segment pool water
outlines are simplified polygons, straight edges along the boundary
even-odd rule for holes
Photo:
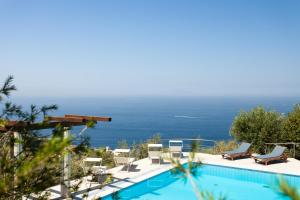
[[[217,166],[213,165],[202,165],[198,170],[198,176],[194,179],[200,191],[211,192],[217,200],[220,197],[225,197],[229,200],[245,200],[262,199],[266,200],[271,199],[276,199],[280,200],[289,199],[282,196],[277,192],[276,188],[279,178],[283,178],[290,184],[294,186],[298,186],[300,192],[300,176],[295,176],[283,175],[279,176],[275,174],[256,171]],[[169,171],[168,171],[161,174],[122,190],[112,195],[102,198],[103,200],[122,199],[151,200],[195,200],[197,199],[189,181],[184,182],[183,180],[174,175]]]

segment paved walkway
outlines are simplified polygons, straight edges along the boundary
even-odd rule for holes
[[[164,164],[151,164],[151,162],[148,158],[136,161],[132,167],[129,172],[128,172],[120,167],[118,167],[108,170],[108,172],[112,173],[114,178],[114,182],[100,189],[100,185],[96,183],[92,183],[87,181],[87,177],[83,178],[78,191],[75,199],[82,199],[84,194],[89,196],[85,199],[96,199],[132,185],[159,174],[168,170],[172,168],[172,164],[166,160],[165,160]],[[254,160],[249,158],[232,161],[226,159],[222,159],[220,155],[212,155],[208,154],[198,153],[195,157],[205,164],[210,164],[231,167],[254,170],[277,173],[285,174],[294,175],[300,176],[300,161],[292,158],[289,158],[287,163],[279,163],[271,164],[266,166],[262,164],[258,164],[254,162]],[[60,199],[60,185],[49,188],[49,190],[47,190],[51,192],[51,199]],[[180,160],[183,163],[187,162],[187,157]],[[78,183],[78,181],[72,181],[72,185]],[[183,154],[187,156],[188,152]]]
[[[223,166],[240,168],[245,169],[256,170],[268,172],[278,173],[282,174],[295,175],[300,176],[300,161],[296,159],[292,158],[288,158],[288,162],[284,163],[285,162],[280,162],[267,165],[255,163],[254,159],[250,158],[235,160],[233,161],[221,158],[221,156],[219,155],[214,155],[198,153],[197,156],[203,163],[208,164],[220,165]]]

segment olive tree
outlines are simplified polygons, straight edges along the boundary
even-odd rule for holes
[[[284,116],[278,112],[265,110],[263,107],[257,107],[248,112],[242,110],[235,118],[232,124],[230,131],[231,135],[238,141],[243,141],[247,142],[252,143],[252,148],[256,151],[260,153],[264,153],[265,147],[265,143],[276,142],[282,142],[281,137],[283,124],[284,120]]]
[[[284,121],[283,126],[283,130],[282,134],[281,139],[286,142],[291,142],[300,143],[300,104],[296,104],[298,105],[295,105],[293,110],[289,113],[288,114]],[[300,158],[300,145],[298,145],[296,149],[296,157]]]

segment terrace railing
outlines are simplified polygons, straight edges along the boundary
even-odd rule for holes
[[[200,144],[200,148],[206,148],[213,147],[217,141],[213,140],[205,139],[199,139],[183,138],[176,138],[168,139],[165,138],[161,139],[162,142],[164,146],[164,147],[168,147],[168,144],[169,140],[182,140],[183,142],[183,151],[186,152],[190,152],[192,148],[192,142],[195,141],[199,142]]]
[[[299,144],[300,146],[300,143],[290,142],[287,142],[283,143],[264,143],[267,145],[265,151],[266,153],[268,149],[268,145],[282,145],[287,146],[291,146],[293,147],[288,149],[292,150],[292,154],[294,159],[296,156],[296,148]]]

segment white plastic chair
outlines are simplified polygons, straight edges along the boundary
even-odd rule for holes
[[[130,149],[116,149],[113,151],[114,155],[114,159],[116,166],[125,165],[123,166],[127,167],[127,171],[128,173],[132,164],[133,164],[134,158],[130,158]]]
[[[183,142],[182,140],[169,140],[169,150],[171,157],[175,157],[179,158],[177,157],[181,158],[182,154]]]
[[[159,162],[159,164],[161,164],[162,156],[163,145],[161,144],[148,144],[148,156],[151,160],[152,164],[154,160],[158,160]]]
[[[106,173],[106,166],[102,166],[102,158],[90,157],[86,157],[88,158],[83,159],[83,168],[82,166],[85,175],[87,175],[90,170],[92,174],[92,178],[90,181],[93,179],[93,175],[94,176],[100,175]]]

